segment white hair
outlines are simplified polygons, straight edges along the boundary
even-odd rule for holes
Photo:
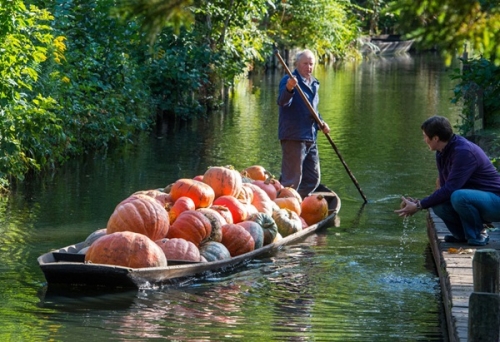
[[[314,59],[315,57],[314,53],[310,50],[309,49],[305,49],[305,50],[300,51],[296,53],[295,60],[295,66],[300,61],[302,57],[307,56],[312,56]]]

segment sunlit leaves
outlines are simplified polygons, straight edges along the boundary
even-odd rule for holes
[[[467,47],[468,51],[490,59],[500,65],[500,56],[497,51],[500,40],[500,6],[498,2],[490,1],[434,0],[398,0],[393,2],[392,10],[398,11],[401,15],[400,26],[409,33],[408,38],[414,38],[423,48],[436,46],[448,56]]]

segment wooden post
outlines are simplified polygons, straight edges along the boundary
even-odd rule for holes
[[[473,278],[474,290],[469,299],[468,330],[468,341],[473,342],[477,341],[496,342],[500,340],[500,306],[499,283],[500,266],[499,255],[495,249],[483,249],[481,250],[476,250],[473,260]]]
[[[499,270],[500,260],[499,255],[495,249],[482,249],[476,251],[473,258],[473,276],[474,292],[499,293],[500,269]]]
[[[469,304],[468,329],[468,342],[474,342],[478,341],[487,342],[498,342],[500,334],[500,299],[499,295],[494,293],[475,292],[470,295]]]

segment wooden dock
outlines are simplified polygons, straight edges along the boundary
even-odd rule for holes
[[[465,243],[448,243],[444,242],[444,236],[450,233],[441,219],[435,215],[430,208],[427,215],[427,231],[433,255],[439,276],[449,336],[449,341],[467,341],[468,333],[469,298],[473,291],[473,273],[472,264],[475,251],[479,249],[491,249],[500,250],[500,231],[493,231],[489,232],[490,238],[489,244],[483,247],[474,247],[470,246]],[[496,222],[495,227],[500,225]]]

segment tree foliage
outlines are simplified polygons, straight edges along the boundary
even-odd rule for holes
[[[497,0],[475,0],[471,1],[453,0],[398,0],[393,2],[390,10],[396,12],[400,18],[400,24],[403,30],[408,32],[407,37],[416,39],[422,47],[437,47],[446,55],[449,60],[456,51],[462,51],[467,46],[475,53],[500,65],[500,7]]]
[[[38,85],[42,63],[49,59],[58,60],[64,48],[62,40],[53,36],[51,28],[48,24],[53,18],[47,10],[41,10],[34,6],[26,7],[22,1],[6,1],[0,8],[0,18],[7,18],[11,20],[0,20],[0,168],[0,177],[2,186],[6,185],[6,179],[10,176],[22,179],[27,172],[32,169],[37,170],[49,164],[56,162],[59,157],[57,153],[66,139],[60,121],[53,111],[57,106],[57,102],[51,97],[41,92]]]

